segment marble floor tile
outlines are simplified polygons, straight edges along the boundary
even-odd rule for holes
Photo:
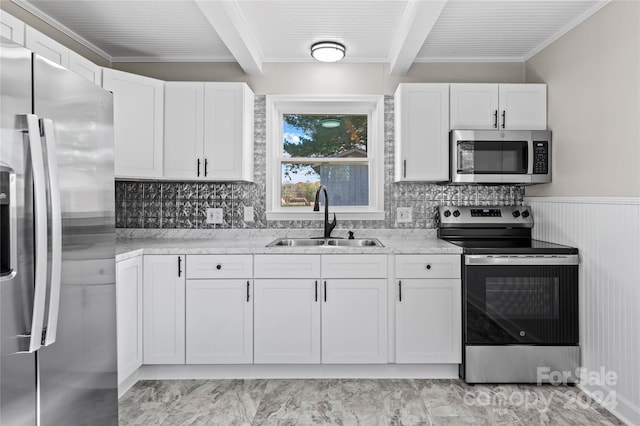
[[[258,426],[377,425],[515,425],[519,426],[540,425],[624,425],[619,420],[574,387],[507,385],[468,385],[460,380],[388,380],[332,379],[300,380],[183,380],[139,381],[120,400],[120,426],[150,426],[155,425],[180,426],[254,425]]]

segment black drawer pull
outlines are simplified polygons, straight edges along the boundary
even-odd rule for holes
[[[217,270],[219,270],[223,267],[222,266],[221,264],[217,264],[216,267]]]
[[[427,270],[430,270],[431,269],[431,265],[429,264],[427,264],[426,267]]]

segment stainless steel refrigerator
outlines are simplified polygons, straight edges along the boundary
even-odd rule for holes
[[[36,425],[49,426],[96,425],[116,425],[118,421],[117,402],[116,320],[113,137],[113,103],[112,94],[67,70],[5,39],[0,39],[0,207],[1,211],[0,346],[0,426]]]

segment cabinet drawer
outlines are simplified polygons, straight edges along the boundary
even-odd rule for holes
[[[381,255],[322,255],[322,278],[387,278],[387,255],[383,254]]]
[[[396,268],[395,274],[396,278],[461,278],[461,259],[459,255],[398,255],[395,262]]]
[[[320,278],[320,255],[302,255],[255,255],[255,278]]]
[[[187,279],[204,279],[227,278],[252,278],[252,255],[187,255],[186,266],[186,275]]]

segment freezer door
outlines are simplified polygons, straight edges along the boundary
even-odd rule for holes
[[[36,367],[35,354],[27,352],[29,348],[28,334],[32,323],[34,288],[34,240],[32,179],[29,146],[25,114],[31,113],[31,52],[0,38],[0,194],[1,228],[0,232],[2,267],[0,275],[0,425],[36,425]]]
[[[54,156],[58,166],[58,180],[62,221],[62,276],[58,310],[55,316],[57,299],[49,294],[49,308],[44,320],[48,325],[57,324],[56,341],[40,349],[38,357],[41,417],[41,426],[74,425],[116,425],[118,420],[117,403],[117,374],[115,282],[115,235],[113,149],[113,103],[112,94],[59,66],[34,54],[34,111],[42,120],[51,120],[53,135],[44,134],[43,139],[47,160]],[[56,150],[49,143],[51,136],[55,136]],[[49,256],[55,257],[53,246]]]

